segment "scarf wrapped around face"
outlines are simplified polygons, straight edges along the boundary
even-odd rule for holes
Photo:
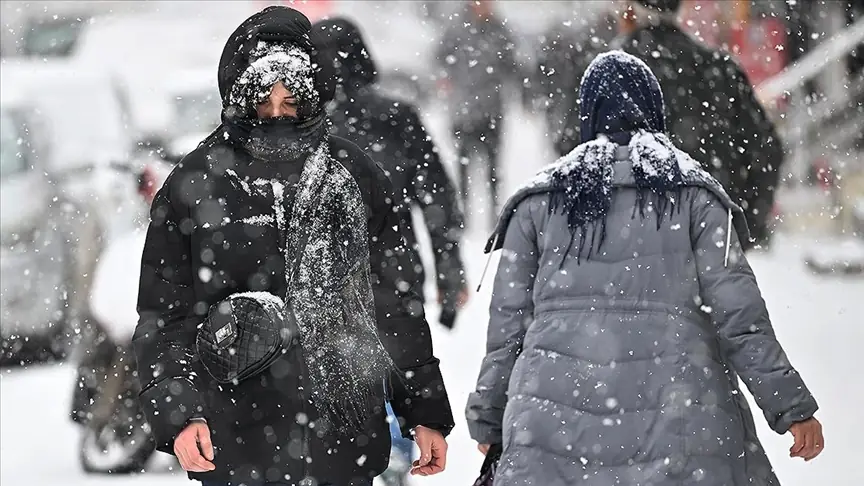
[[[315,84],[315,74],[309,53],[296,45],[284,42],[258,41],[250,56],[250,63],[231,88],[228,97],[228,104],[223,114],[223,121],[229,137],[237,141],[255,158],[269,162],[290,161],[310,156],[318,148],[326,133],[325,112],[322,101]],[[256,107],[267,100],[274,84],[281,81],[297,100],[297,117],[257,118]]]
[[[273,214],[255,220],[276,226],[281,238],[286,270],[292,269],[299,258],[299,271],[293,280],[286,275],[287,292],[284,298],[292,303],[301,332],[300,343],[310,385],[309,398],[318,412],[320,430],[334,430],[349,436],[362,433],[384,398],[385,382],[396,368],[378,336],[371,282],[366,211],[359,187],[348,171],[332,158],[326,139],[326,120],[320,96],[316,89],[310,57],[305,51],[289,44],[259,41],[247,68],[230,90],[228,106],[223,115],[227,136],[235,140],[256,159],[271,162],[302,160],[304,165],[290,217],[286,213],[283,200],[285,183],[277,180],[258,180],[250,184],[232,170],[227,172],[238,189],[273,199]],[[298,100],[298,118],[255,119],[255,107],[269,96],[272,85],[281,80]],[[304,249],[298,243],[302,232],[310,233]]]

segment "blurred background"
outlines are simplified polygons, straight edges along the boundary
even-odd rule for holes
[[[0,2],[0,197],[0,366],[0,485],[185,484],[185,475],[169,457],[152,453],[148,429],[136,409],[134,375],[105,373],[85,363],[122,361],[114,350],[128,345],[135,325],[138,270],[149,201],[173,165],[219,125],[221,105],[216,85],[217,64],[225,39],[244,18],[274,1],[10,1]],[[781,341],[821,404],[827,449],[813,464],[787,459],[791,438],[777,436],[760,422],[761,436],[784,486],[858,486],[864,483],[861,404],[864,399],[864,382],[855,372],[864,335],[864,22],[864,0],[684,0],[680,16],[685,30],[712,46],[727,49],[738,60],[781,134],[787,155],[772,220],[774,235],[770,248],[751,257]],[[540,168],[553,161],[564,115],[550,99],[546,77],[551,69],[567,72],[569,60],[603,51],[616,34],[613,1],[490,1],[512,35],[518,77],[506,93],[498,177],[502,199]],[[337,14],[357,20],[378,64],[382,90],[418,106],[454,181],[461,162],[454,145],[438,53],[445,31],[461,22],[455,15],[465,1],[281,1],[305,12],[312,21]],[[452,435],[448,471],[411,484],[472,484],[481,461],[460,417],[483,355],[490,285],[470,301],[451,333],[436,325],[437,307],[427,309],[458,424]],[[482,246],[489,231],[490,199],[481,184],[472,184],[463,252],[470,283],[476,285],[482,270]],[[134,424],[130,433],[118,434],[116,423]],[[468,181],[486,180],[473,169]],[[118,391],[100,398],[101,389]]]

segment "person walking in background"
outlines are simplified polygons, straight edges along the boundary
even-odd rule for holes
[[[458,205],[457,193],[440,161],[437,150],[426,131],[414,106],[388,98],[376,89],[377,71],[375,63],[358,27],[347,19],[335,18],[316,22],[312,29],[312,42],[332,64],[338,80],[336,94],[328,109],[332,127],[331,132],[355,143],[380,165],[393,184],[400,224],[413,260],[416,282],[425,282],[425,275],[420,256],[418,238],[412,224],[412,206],[422,208],[425,223],[431,238],[439,303],[442,307],[440,321],[448,330],[453,328],[458,310],[464,306],[468,298],[463,264],[459,253],[463,227],[463,217]],[[389,467],[382,477],[389,486],[400,486],[404,483],[413,459],[413,442],[402,436],[398,423],[390,414],[394,448]]]
[[[608,50],[608,44],[617,33],[616,20],[612,14],[604,10],[603,14],[591,13],[575,19],[557,20],[544,31],[536,57],[536,70],[534,74],[537,98],[536,102],[545,115],[549,138],[556,153],[564,155],[572,150],[579,138],[577,126],[567,125],[569,111],[575,108],[578,95],[579,82],[587,67],[596,55]]]
[[[770,243],[772,213],[781,167],[784,161],[784,149],[775,127],[756,98],[746,74],[728,53],[710,48],[681,30],[676,17],[682,0],[627,0],[620,3],[619,34],[612,46],[641,58],[654,72],[659,80],[665,98],[670,137],[674,143],[702,164],[724,187],[735,202],[743,207],[756,245],[765,247]],[[568,126],[578,125],[579,108],[571,112]],[[575,146],[579,139],[570,138],[569,146]]]
[[[376,89],[378,72],[359,28],[349,20],[337,18],[320,21],[313,25],[313,42],[333,61],[338,80],[337,92],[328,109],[332,133],[355,143],[380,165],[394,186],[400,223],[418,274],[417,281],[425,282],[425,272],[421,263],[418,236],[412,224],[411,207],[420,207],[431,240],[435,263],[435,279],[438,291],[438,301],[442,306],[442,325],[453,328],[457,311],[467,302],[468,295],[464,269],[460,253],[460,241],[463,236],[464,224],[456,190],[442,164],[436,147],[421,121],[417,108],[408,103],[389,98]]]
[[[445,32],[437,56],[442,70],[452,130],[456,140],[459,159],[459,180],[464,210],[470,214],[469,197],[469,167],[474,160],[486,163],[490,200],[490,220],[494,222],[497,212],[499,155],[506,86],[518,84],[519,77],[514,52],[514,46],[509,29],[494,13],[493,1],[483,0],[466,2],[463,12],[452,17],[452,24]]]
[[[748,231],[743,210],[733,202],[717,181],[667,138],[662,90],[650,69],[639,59],[619,50],[597,56],[584,75],[580,90],[582,144],[530,181],[508,201],[486,251],[504,249],[493,289],[486,356],[466,410],[469,432],[483,452],[503,446],[494,485],[600,486],[614,484],[668,486],[686,484],[737,486],[779,484],[758,438],[749,406],[739,388],[739,377],[749,389],[773,431],[794,434],[791,456],[812,460],[825,448],[820,424],[814,417],[818,405],[776,338],[757,282],[744,254]]]
[[[389,397],[404,434],[415,439],[421,454],[411,473],[428,476],[444,470],[447,444],[444,439],[454,424],[438,361],[435,357],[409,254],[405,251],[389,179],[356,145],[327,133],[325,105],[333,96],[333,74],[311,44],[309,19],[288,7],[269,7],[245,20],[228,39],[219,63],[218,82],[223,103],[222,126],[179,163],[155,197],[143,255],[138,305],[140,318],[133,340],[142,388],[140,400],[160,450],[175,454],[190,477],[209,485],[294,485],[371,486],[373,477],[385,470],[391,450],[384,403]],[[260,357],[274,329],[278,342],[292,341],[276,349],[273,362]]]

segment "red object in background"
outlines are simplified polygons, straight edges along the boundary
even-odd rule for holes
[[[769,17],[761,19],[752,19],[742,26],[730,29],[732,50],[737,53],[736,57],[747,74],[751,84],[757,85],[779,73],[785,68],[787,61],[786,45],[787,41],[785,25],[780,19]]]
[[[258,1],[262,9],[271,5],[284,5],[295,9],[307,16],[312,23],[322,19],[332,13],[333,7],[331,0],[283,0],[279,1]]]
[[[819,157],[813,164],[813,168],[816,181],[820,188],[826,191],[830,191],[834,188],[836,183],[834,173],[830,164],[827,158]]]
[[[137,191],[143,197],[148,205],[151,205],[157,191],[156,175],[152,167],[146,165],[143,170],[139,174]]]

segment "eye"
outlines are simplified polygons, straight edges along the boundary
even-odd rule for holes
[[[293,107],[297,105],[296,99],[290,98],[292,99],[285,99],[284,102],[285,105]]]

